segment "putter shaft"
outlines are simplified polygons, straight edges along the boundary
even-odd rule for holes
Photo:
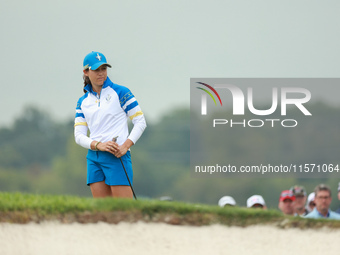
[[[126,170],[122,160],[120,156],[119,160],[120,159],[122,165],[128,181],[134,197],[135,199],[136,201],[137,199],[137,198],[135,194],[134,190],[132,186]],[[112,141],[116,142],[118,137],[119,136],[117,136],[113,138]]]

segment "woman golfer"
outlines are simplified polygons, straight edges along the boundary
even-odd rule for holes
[[[87,160],[87,185],[89,185],[94,198],[110,196],[115,197],[119,197],[132,198],[133,194],[126,174],[124,170],[124,165],[129,178],[132,185],[133,174],[130,151],[130,147],[137,142],[146,127],[144,116],[138,103],[134,96],[128,88],[113,83],[107,76],[107,67],[111,67],[107,62],[105,56],[99,52],[92,52],[85,56],[83,64],[84,91],[85,93],[78,101],[76,109],[74,134],[76,143],[88,149]],[[129,134],[127,121],[129,117],[132,121],[133,127]],[[89,128],[90,136],[87,135]]]

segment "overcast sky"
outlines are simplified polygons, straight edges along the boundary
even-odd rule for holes
[[[339,63],[340,55],[339,47],[340,3],[336,0],[279,0],[246,1],[208,0],[167,0],[163,1],[149,0],[122,1],[106,0],[100,1],[72,0],[60,0],[56,1],[40,0],[33,1],[25,0],[1,0],[0,5],[1,57],[0,67],[2,92],[0,96],[1,113],[0,126],[9,126],[15,117],[19,116],[26,105],[34,105],[46,110],[54,120],[65,120],[74,118],[76,102],[82,94],[82,64],[84,56],[93,50],[104,53],[112,67],[108,74],[113,82],[126,86],[134,93],[149,121],[156,121],[174,108],[184,106],[190,107],[190,77],[340,77]]]

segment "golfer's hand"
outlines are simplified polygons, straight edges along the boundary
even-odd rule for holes
[[[122,146],[118,146],[118,147],[115,153],[113,154],[118,158],[119,158],[125,155],[128,150],[128,148],[123,145]]]
[[[128,139],[124,142],[125,143],[120,146],[117,144],[118,146],[115,153],[113,154],[118,158],[119,158],[125,155],[129,149],[133,144],[134,143],[130,140]]]
[[[108,141],[108,142],[99,143],[97,146],[98,150],[103,151],[104,151],[114,154],[116,153],[117,149],[119,146],[118,144],[112,141]]]

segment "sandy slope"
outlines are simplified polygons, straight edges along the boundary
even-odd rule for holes
[[[319,254],[340,254],[340,230],[320,229],[301,230],[297,229],[280,229],[270,226],[252,226],[244,228],[236,227],[229,227],[218,225],[200,227],[167,225],[162,223],[120,223],[116,225],[104,223],[90,224],[62,224],[55,222],[46,222],[41,224],[31,223],[22,225],[5,223],[0,223],[0,254],[13,255],[22,254],[43,255],[92,254],[201,254]]]

